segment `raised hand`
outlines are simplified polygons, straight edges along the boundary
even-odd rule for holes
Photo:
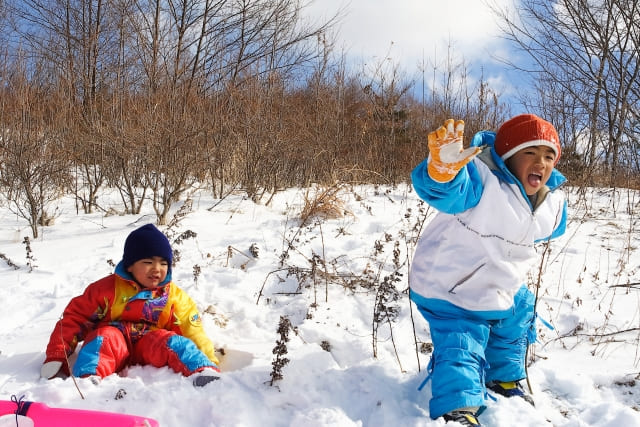
[[[451,181],[463,167],[477,155],[481,151],[481,147],[470,147],[464,150],[463,145],[464,123],[462,120],[455,121],[452,119],[447,119],[443,125],[436,130],[428,134],[428,145],[430,153],[430,157],[428,161],[428,174],[434,180],[442,183]]]

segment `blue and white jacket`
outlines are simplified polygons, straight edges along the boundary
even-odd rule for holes
[[[439,211],[424,231],[417,245],[410,276],[411,298],[418,304],[434,310],[451,304],[475,312],[487,318],[502,318],[509,315],[514,296],[525,282],[527,274],[538,258],[534,243],[564,234],[566,226],[566,198],[558,189],[567,179],[554,168],[546,185],[539,191],[534,207],[526,194],[522,185],[508,169],[493,147],[495,132],[483,131],[475,134],[471,142],[471,146],[486,146],[484,150],[461,170],[454,179],[446,183],[439,183],[429,178],[426,159],[412,171],[412,184],[420,197]]]

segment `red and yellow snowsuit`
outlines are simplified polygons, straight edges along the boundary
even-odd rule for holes
[[[83,294],[72,299],[65,309],[62,317],[56,324],[47,347],[45,363],[51,361],[61,361],[67,370],[67,357],[74,352],[78,343],[84,341],[73,368],[74,375],[79,377],[93,375],[104,377],[120,370],[126,366],[137,364],[169,367],[187,376],[208,366],[217,370],[218,361],[214,353],[214,347],[202,327],[200,315],[194,302],[185,292],[168,279],[162,286],[149,289],[139,286],[119,264],[114,273],[88,286]]]

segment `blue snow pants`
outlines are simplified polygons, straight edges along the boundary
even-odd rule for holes
[[[524,285],[514,297],[514,304],[507,317],[496,319],[487,318],[487,313],[468,311],[450,304],[429,304],[427,299],[427,306],[418,305],[418,309],[428,322],[434,349],[428,369],[431,381],[432,397],[429,403],[430,416],[435,419],[452,410],[465,407],[483,407],[486,394],[486,383],[494,380],[508,382],[525,378],[525,361],[527,346],[536,339],[534,306],[536,297]]]

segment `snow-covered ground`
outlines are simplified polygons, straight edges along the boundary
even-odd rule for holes
[[[110,273],[120,259],[125,238],[137,226],[156,220],[149,201],[140,215],[77,214],[73,198],[58,200],[55,225],[41,229],[41,238],[24,241],[31,234],[25,221],[13,214],[5,201],[0,204],[0,401],[22,396],[55,407],[91,409],[134,414],[155,418],[163,426],[440,426],[445,422],[428,418],[429,385],[418,392],[430,357],[428,325],[407,299],[407,273],[416,239],[434,213],[407,187],[340,186],[322,191],[298,189],[278,193],[269,206],[257,204],[238,193],[216,201],[204,191],[194,191],[184,204],[176,207],[172,226],[159,227],[170,236],[177,257],[173,279],[199,303],[206,330],[223,355],[223,379],[195,389],[190,380],[166,369],[134,366],[95,385],[88,379],[39,379],[39,372],[50,333],[68,301],[90,283]],[[539,322],[539,343],[531,348],[529,372],[536,408],[519,399],[490,399],[480,421],[487,426],[640,426],[640,389],[638,378],[640,327],[640,274],[638,192],[591,189],[582,194],[569,187],[570,217],[567,234],[546,249],[540,246],[541,264],[530,274],[532,287],[541,273],[538,315],[553,325],[553,331]],[[320,195],[341,201],[323,209],[336,217],[301,217],[305,204]],[[290,321],[286,355],[275,356],[273,350],[281,336],[277,331],[282,315]],[[382,296],[389,298],[386,306],[398,314],[375,324],[374,313]],[[120,209],[115,192],[101,195],[102,208]],[[272,383],[273,361],[288,358],[281,371],[282,379]],[[398,294],[388,291],[394,283]]]

